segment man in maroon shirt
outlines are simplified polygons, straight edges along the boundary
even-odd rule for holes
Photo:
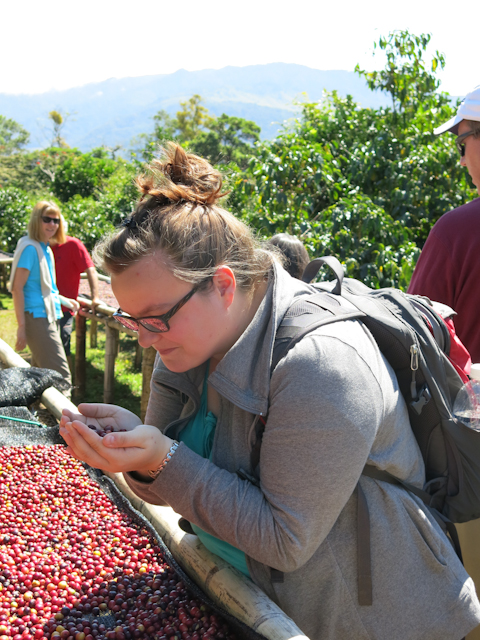
[[[480,317],[479,306],[480,270],[480,197],[471,202],[445,214],[438,220],[431,230],[415,269],[408,291],[446,304],[456,310],[455,324],[456,332],[471,354],[472,362],[480,362]],[[457,136],[456,142],[460,155],[461,165],[466,167],[480,195],[480,86],[467,95],[453,118],[435,130],[436,135],[449,131]]]
[[[89,283],[93,310],[100,302],[98,295],[98,279],[95,267],[86,247],[79,239],[67,235],[65,243],[51,246],[55,259],[56,281],[59,292],[64,297],[76,300],[78,296],[80,283],[80,274],[85,271]],[[61,337],[70,366],[71,366],[70,345],[70,340],[73,327],[73,318],[77,309],[71,310],[62,306],[63,316],[59,321]]]

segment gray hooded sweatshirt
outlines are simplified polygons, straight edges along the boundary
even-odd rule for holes
[[[419,500],[402,488],[360,475],[366,462],[420,487],[424,481],[424,463],[409,424],[406,407],[394,374],[368,330],[357,320],[338,322],[318,329],[304,337],[269,374],[276,330],[293,299],[311,289],[275,265],[265,297],[250,325],[208,378],[221,397],[211,461],[199,456],[182,443],[160,475],[151,484],[126,473],[127,484],[144,500],[153,504],[167,504],[186,519],[245,552],[252,579],[288,614],[311,640],[459,640],[480,623],[480,608],[473,583],[459,561],[448,539]],[[157,358],[145,423],[156,426],[174,439],[199,407],[206,364],[184,373],[173,373]],[[353,492],[359,481],[366,496],[371,520],[373,606],[359,606],[357,587],[357,494]],[[268,414],[258,466],[259,486],[237,475],[240,469],[254,475],[250,457],[255,438],[253,426],[255,416]],[[272,568],[283,573],[283,582],[272,582]]]

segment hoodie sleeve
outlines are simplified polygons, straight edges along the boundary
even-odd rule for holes
[[[369,340],[364,338],[363,353],[337,336],[311,334],[298,343],[275,370],[271,382],[270,408],[261,448],[259,487],[199,456],[181,444],[172,459],[155,481],[148,485],[129,479],[130,487],[148,502],[169,504],[175,511],[206,531],[242,550],[253,559],[285,572],[296,570],[308,560],[327,536],[354,490],[385,417],[382,385],[378,380],[390,378],[383,361]],[[360,342],[364,333],[360,328],[357,332]]]

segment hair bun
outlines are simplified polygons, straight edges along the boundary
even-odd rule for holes
[[[156,198],[161,206],[188,202],[194,205],[213,205],[227,193],[221,193],[222,179],[220,172],[213,168],[208,161],[196,155],[187,153],[177,143],[169,142],[162,150],[162,155],[148,166],[146,174],[137,178],[136,182],[139,189],[144,196]]]

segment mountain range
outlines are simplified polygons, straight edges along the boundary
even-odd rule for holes
[[[357,102],[366,107],[378,107],[388,104],[388,99],[385,94],[370,91],[364,80],[353,72],[339,70],[323,71],[296,64],[272,63],[271,64],[192,71],[180,70],[171,74],[116,78],[60,91],[53,90],[40,94],[0,94],[0,114],[17,121],[31,133],[29,148],[45,148],[52,140],[52,128],[47,114],[54,109],[68,115],[62,134],[67,143],[84,151],[100,146],[128,148],[133,138],[141,133],[150,133],[153,129],[153,116],[162,109],[173,115],[180,109],[180,103],[195,94],[201,95],[208,110],[217,117],[223,113],[255,121],[261,128],[261,137],[266,140],[275,137],[283,122],[296,116],[300,111],[299,102],[321,100],[323,91],[337,90],[340,95],[351,94]]]

